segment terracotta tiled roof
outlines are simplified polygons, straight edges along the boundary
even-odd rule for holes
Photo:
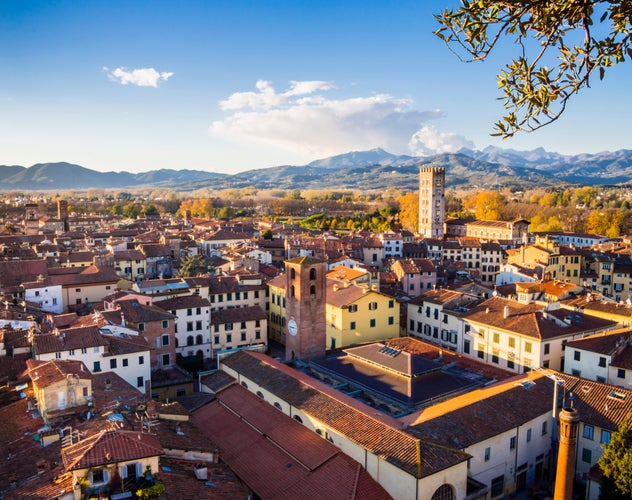
[[[235,323],[244,321],[263,320],[267,318],[266,313],[258,306],[247,306],[249,307],[244,307],[228,309],[224,309],[215,311],[211,314],[211,325],[230,323]]]
[[[93,379],[92,375],[82,361],[68,360],[59,360],[41,361],[30,359],[27,362],[28,373],[34,385],[40,388],[44,388],[63,380],[66,380],[67,375],[77,375],[81,379]]]
[[[539,373],[528,376],[520,375],[510,380],[456,397],[423,410],[406,418],[410,423],[409,431],[423,439],[429,439],[442,445],[463,449],[519,426],[542,415],[551,410],[551,402],[553,391],[553,382]],[[520,383],[527,378],[536,383],[526,390]],[[494,418],[488,417],[494,414]]]
[[[308,385],[298,372],[264,355],[244,351],[240,351],[222,361],[228,366],[299,409],[324,423],[354,442],[399,468],[418,478],[427,476],[467,460],[468,456],[459,452],[442,447],[428,446],[417,439],[374,417],[360,411],[351,401],[343,402],[346,396],[338,393],[335,397],[316,388],[318,386],[324,389],[324,385],[312,379]],[[417,460],[421,455],[421,463]]]
[[[575,318],[566,325],[562,326],[568,311],[560,310],[553,310],[545,311],[543,307],[536,304],[524,304],[514,301],[498,297],[494,297],[473,308],[464,315],[468,320],[493,327],[540,339],[548,339],[563,336],[569,336],[578,333],[609,329],[616,325],[615,322],[576,313],[579,319]],[[505,318],[505,307],[508,307],[508,316]],[[556,318],[556,322],[546,317]]]
[[[193,418],[202,431],[218,443],[222,458],[239,476],[246,480],[249,487],[261,498],[351,498],[389,498],[388,494],[368,474],[358,463],[345,456],[333,445],[242,387],[235,385],[221,392],[216,400],[195,413]]]
[[[59,333],[33,335],[33,343],[35,354],[38,355],[75,349],[87,348],[107,345],[101,334],[96,326],[89,326],[85,327],[80,327],[61,330]]]
[[[157,321],[173,319],[174,317],[171,313],[167,313],[164,309],[151,305],[142,305],[136,300],[129,301],[118,301],[117,304],[120,307],[119,318],[122,311],[126,319],[134,323],[153,321]]]
[[[618,349],[628,342],[632,335],[632,329],[626,328],[604,332],[568,342],[566,346],[596,353],[610,355],[615,354]]]
[[[98,432],[74,444],[62,449],[62,458],[67,470],[74,470],[100,466],[143,458],[162,455],[163,450],[156,436],[133,431],[115,430],[111,431]]]
[[[210,307],[210,301],[197,295],[186,295],[188,296],[175,297],[154,302],[154,305],[166,311],[174,311],[186,309],[190,309],[200,307]]]

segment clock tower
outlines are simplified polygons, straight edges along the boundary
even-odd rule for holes
[[[326,262],[310,257],[298,257],[285,261],[286,289],[286,311],[287,315],[286,360],[298,359],[307,360],[325,357],[326,337],[325,306],[326,302]]]
[[[422,237],[427,238],[432,238],[443,239],[444,234],[445,202],[444,190],[445,190],[445,167],[420,167],[419,190],[419,232]]]

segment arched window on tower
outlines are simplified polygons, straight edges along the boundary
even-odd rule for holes
[[[310,272],[309,279],[312,280],[316,280],[316,271],[313,267],[311,270],[310,268]]]
[[[292,268],[290,270],[290,277],[293,281],[295,278],[295,270],[296,269]]]
[[[290,290],[290,297],[295,297],[295,289],[294,285],[291,285]]]
[[[311,285],[310,288],[310,295],[311,297],[315,297],[316,295],[316,287],[315,285]]]

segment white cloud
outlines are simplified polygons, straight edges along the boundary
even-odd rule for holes
[[[122,67],[119,67],[110,72],[108,68],[103,68],[104,71],[108,73],[108,76],[111,80],[124,85],[130,84],[142,87],[157,87],[160,80],[166,81],[175,73],[171,72],[160,72],[153,68],[140,68],[129,71]]]
[[[425,122],[443,116],[440,110],[420,111],[415,109],[411,100],[398,98],[385,94],[376,94],[371,96],[335,99],[325,96],[325,92],[336,88],[332,83],[324,81],[291,81],[288,90],[278,93],[269,81],[261,80],[256,83],[256,91],[234,93],[219,103],[221,109],[230,113],[225,119],[213,122],[210,128],[210,132],[240,143],[249,140],[312,157],[322,157],[351,151],[380,147],[395,153],[411,152],[409,148],[414,146],[418,149],[423,140],[426,149],[436,148],[437,152],[449,150],[460,140],[463,145],[472,145],[469,141],[453,134],[438,133],[431,127],[422,126]],[[431,137],[427,130],[436,132]]]
[[[409,143],[410,150],[416,155],[422,156],[426,155],[444,153],[453,153],[463,148],[475,149],[474,143],[463,136],[453,133],[440,132],[433,126],[424,126],[413,135]]]

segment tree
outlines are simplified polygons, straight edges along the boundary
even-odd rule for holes
[[[486,220],[500,220],[505,206],[507,203],[506,198],[501,194],[495,191],[484,191],[467,197],[463,201],[463,205],[465,209],[475,212],[475,216],[479,219]]]
[[[600,498],[607,499],[621,500],[632,498],[632,440],[631,417],[629,414],[624,421],[620,424],[618,431],[612,434],[610,443],[604,446],[604,452],[598,462],[598,464],[603,473],[601,484],[601,494]]]
[[[434,17],[441,26],[435,32],[461,60],[472,62],[486,59],[502,38],[509,37],[515,43],[517,54],[498,75],[498,84],[507,113],[495,125],[494,135],[509,138],[519,131],[534,131],[557,120],[562,114],[570,97],[589,86],[591,75],[596,74],[603,80],[607,69],[632,57],[632,3],[628,0],[574,0],[521,1],[463,0],[459,9],[447,9]]]
[[[399,220],[403,228],[415,233],[418,231],[419,213],[419,198],[418,193],[410,193],[400,197],[398,201],[399,203]]]
[[[189,254],[180,259],[180,263],[179,270],[176,277],[182,278],[205,274],[211,271],[211,267],[202,255],[198,254],[193,255]]]

